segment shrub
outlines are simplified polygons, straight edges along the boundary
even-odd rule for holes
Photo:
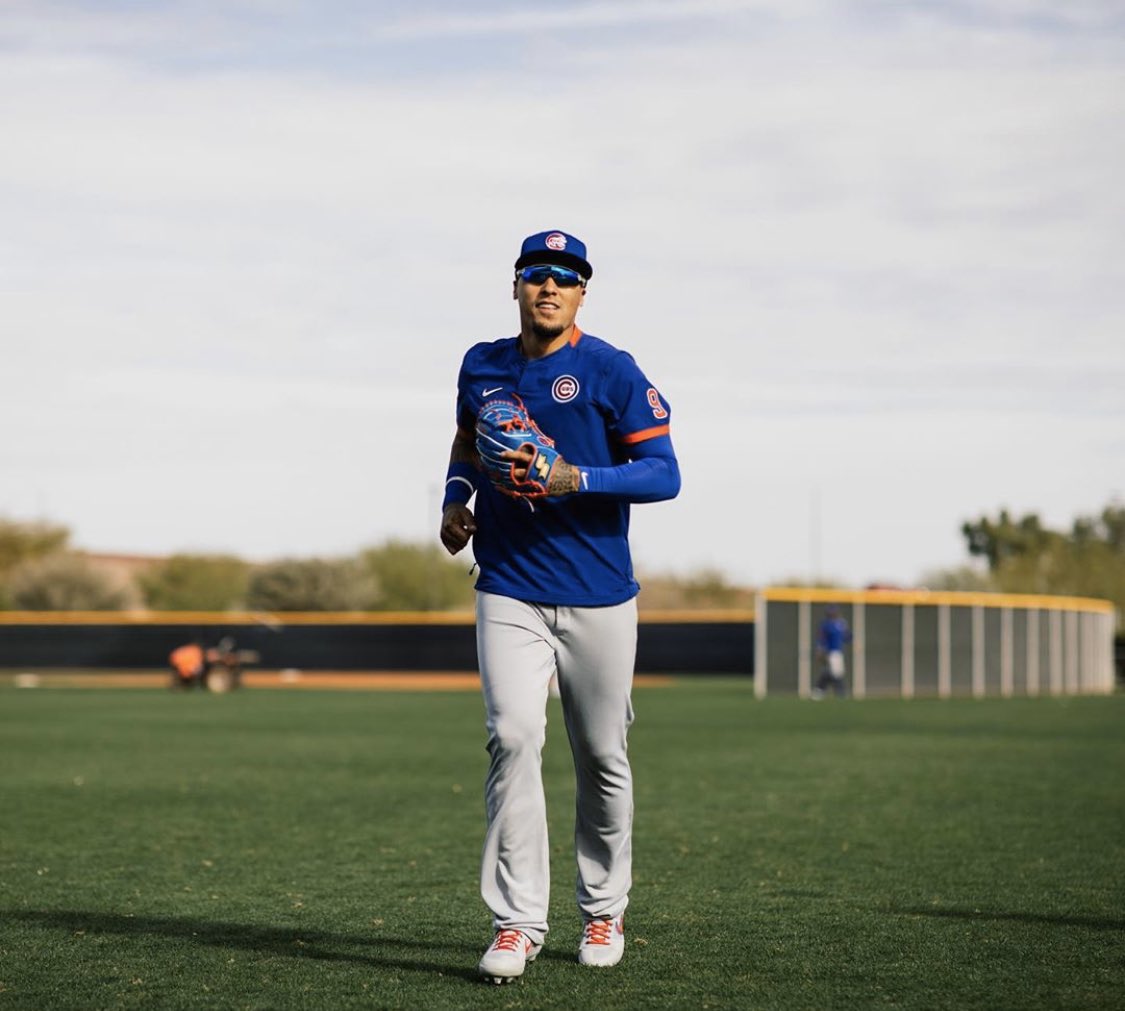
[[[12,607],[27,610],[121,610],[129,605],[127,591],[117,585],[109,575],[97,569],[84,559],[76,555],[59,552],[45,557],[28,560],[18,565],[12,570],[7,586],[7,594]]]
[[[256,569],[250,576],[247,594],[247,606],[255,610],[278,611],[334,611],[367,610],[373,608],[379,596],[379,586],[372,574],[355,559],[284,559]]]
[[[178,554],[165,559],[138,576],[138,582],[148,607],[159,610],[184,610],[225,611],[239,608],[246,599],[250,576],[250,564],[234,556]]]
[[[42,522],[21,522],[0,518],[0,573],[6,572],[22,562],[64,550],[69,540],[69,532],[67,528]]]
[[[360,554],[360,562],[377,582],[380,592],[376,606],[382,610],[447,610],[472,608],[474,580],[468,575],[468,562],[452,560],[439,545],[418,545],[392,540],[381,546],[367,549]]]

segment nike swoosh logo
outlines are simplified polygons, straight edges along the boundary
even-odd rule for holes
[[[493,388],[489,389],[485,389],[481,392],[483,396],[487,397],[503,389],[503,386]]]

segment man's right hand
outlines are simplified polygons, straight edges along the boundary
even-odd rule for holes
[[[455,555],[467,545],[472,536],[476,531],[476,525],[473,513],[464,504],[452,503],[443,511],[440,535],[442,543],[451,555]]]

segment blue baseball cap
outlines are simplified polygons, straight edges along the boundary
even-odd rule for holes
[[[523,241],[519,258],[514,264],[517,271],[527,266],[541,264],[553,264],[574,269],[584,278],[590,280],[594,270],[586,258],[587,252],[585,244],[575,237],[559,230],[544,231],[530,236]]]

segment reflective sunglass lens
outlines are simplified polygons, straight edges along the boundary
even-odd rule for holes
[[[537,285],[545,283],[548,278],[552,278],[559,287],[574,287],[582,284],[582,278],[576,271],[557,266],[533,266],[522,269],[521,275],[524,280]]]

